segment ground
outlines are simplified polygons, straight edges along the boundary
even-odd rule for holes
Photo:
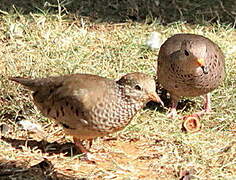
[[[112,22],[96,20],[87,16],[78,16],[62,11],[52,13],[42,9],[38,12],[24,14],[13,7],[12,11],[1,11],[0,26],[0,119],[1,124],[5,124],[9,127],[8,132],[4,125],[1,126],[0,153],[0,179],[133,179],[179,179],[188,172],[193,179],[236,179],[236,142],[235,138],[236,132],[236,78],[236,31],[232,24],[226,23],[188,23],[180,21],[163,25],[158,20],[138,21]],[[91,149],[92,155],[98,159],[94,165],[80,160],[80,154],[76,154],[67,149],[72,145],[72,138],[63,134],[62,128],[50,120],[42,116],[33,104],[30,92],[19,85],[8,80],[10,76],[43,77],[74,73],[89,73],[99,75],[113,79],[117,79],[128,72],[139,71],[155,76],[156,72],[156,62],[158,50],[147,49],[145,42],[152,31],[160,33],[164,40],[174,34],[179,33],[193,33],[206,36],[219,45],[225,55],[227,76],[221,86],[212,93],[212,100],[213,112],[199,119],[202,125],[201,131],[194,133],[186,133],[181,130],[182,121],[178,119],[170,119],[166,117],[167,109],[155,104],[150,104],[136,115],[129,126],[119,132],[103,138],[99,138],[95,140]],[[177,112],[183,115],[188,115],[202,108],[201,97],[189,99],[183,99]],[[22,120],[28,120],[43,126],[44,136],[23,130],[17,123]]]

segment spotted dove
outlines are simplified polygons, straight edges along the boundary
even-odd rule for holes
[[[162,102],[156,92],[156,87],[154,79],[143,73],[136,72],[125,75],[116,81],[95,75],[85,74],[76,74],[38,79],[32,79],[16,77],[10,78],[10,79],[23,85],[33,91],[33,99],[35,104],[44,116],[51,118],[63,126],[65,133],[74,137],[75,144],[84,153],[88,152],[86,148],[81,143],[82,140],[90,140],[91,143],[93,138],[104,136],[117,131],[121,130],[128,125],[134,116],[147,102],[151,100],[162,103]]]
[[[211,110],[210,96],[209,92],[210,92],[217,88],[223,80],[225,75],[225,69],[224,56],[220,48],[213,42],[209,39],[205,37],[200,35],[190,34],[177,34],[167,39],[161,47],[159,52],[158,59],[157,74],[158,82],[170,93],[171,99],[171,110],[167,117],[172,117],[172,118],[177,116],[176,110],[177,104],[181,97],[193,97],[203,95],[205,96],[204,111],[199,112],[199,116]]]

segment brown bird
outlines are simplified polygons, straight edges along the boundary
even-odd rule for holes
[[[203,95],[205,96],[204,109],[205,110],[195,114],[201,115],[207,112],[211,111],[210,92],[219,86],[219,84],[223,81],[225,74],[224,56],[220,48],[213,42],[209,39],[205,37],[200,35],[190,34],[176,34],[165,41],[163,45],[161,46],[158,58],[157,74],[158,82],[170,93],[171,99],[171,110],[167,117],[176,117],[177,113],[176,112],[177,103],[181,97],[193,97]]]
[[[104,136],[122,129],[128,125],[133,117],[147,102],[152,100],[163,104],[156,92],[156,87],[154,79],[145,74],[136,72],[122,76],[117,82],[100,76],[87,74],[76,74],[38,79],[29,79],[17,77],[12,77],[10,79],[23,85],[34,92],[33,95],[34,103],[43,114],[45,116],[53,119],[63,126],[66,134],[73,136],[75,144],[83,153],[88,153],[87,149],[81,143],[82,140],[90,140],[90,146],[93,138]]]

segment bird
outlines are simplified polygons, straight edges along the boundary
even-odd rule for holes
[[[146,102],[153,101],[163,104],[163,103],[156,92],[156,84],[154,78],[146,74],[139,72],[133,72],[123,76],[118,80],[114,80],[96,75],[88,74],[72,74],[60,76],[41,78],[34,78],[10,77],[9,79],[21,84],[33,92],[32,94],[34,103],[43,115],[54,120],[63,127],[65,134],[72,136],[76,147],[83,153],[87,153],[90,151],[84,147],[82,143],[84,140],[88,140],[91,148],[93,139],[107,135],[121,130],[127,126],[138,111],[145,106]]]
[[[205,37],[201,35],[193,34],[183,33],[181,34],[176,34],[167,39],[163,44],[160,49],[157,60],[157,81],[163,88],[169,92],[171,99],[171,105],[170,110],[167,115],[168,117],[173,118],[179,117],[178,116],[176,109],[179,100],[183,97],[189,97],[204,96],[204,108],[202,111],[192,114],[201,116],[202,115],[211,112],[211,107],[210,92],[217,88],[223,81],[225,76],[225,64],[224,55],[222,51],[216,43]]]

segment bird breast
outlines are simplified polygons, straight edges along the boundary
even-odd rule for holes
[[[160,67],[158,67],[159,73],[158,71],[158,76],[160,84],[172,94],[179,96],[187,96],[192,97],[202,95],[207,93],[213,90],[219,86],[220,82],[222,82],[224,78],[224,66],[223,61],[222,61],[216,57],[212,57],[207,61],[206,65],[208,69],[208,73],[204,75],[203,71],[199,66],[194,73],[191,73],[187,74],[183,72],[179,66],[174,64],[162,62]]]
[[[92,121],[91,124],[92,128],[97,131],[111,133],[111,132],[115,132],[122,129],[129,124],[132,118],[137,112],[139,110],[143,107],[143,103],[138,103],[140,102],[133,101],[123,95],[121,91],[117,90],[116,94],[114,97],[116,98],[102,98],[102,100],[97,103],[92,109],[89,114]]]

